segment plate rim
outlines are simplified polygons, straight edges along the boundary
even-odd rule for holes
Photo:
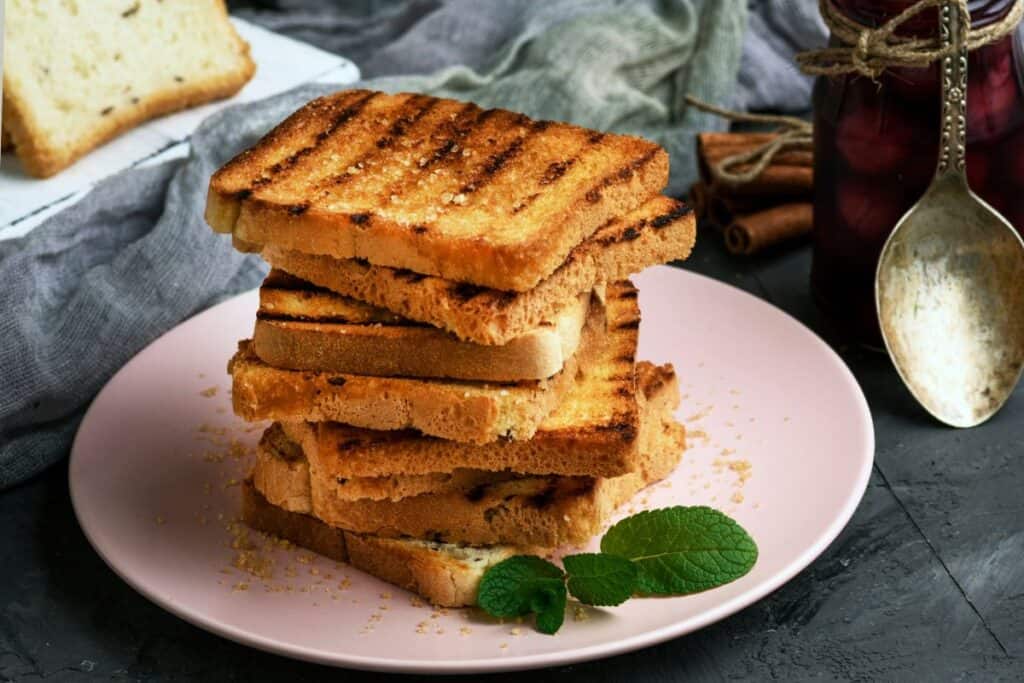
[[[873,417],[861,386],[842,357],[817,334],[794,316],[770,302],[722,280],[683,268],[660,264],[644,270],[667,269],[686,277],[700,278],[748,298],[782,316],[822,349],[838,367],[843,378],[851,387],[865,432],[868,455],[862,462],[850,492],[832,521],[804,551],[787,562],[785,569],[742,592],[693,617],[609,643],[601,643],[568,650],[503,658],[423,660],[391,660],[346,653],[328,653],[275,639],[226,623],[197,611],[184,608],[158,595],[122,572],[82,522],[78,492],[74,474],[82,429],[89,422],[100,399],[117,379],[154,345],[187,324],[206,316],[215,316],[220,308],[233,305],[238,299],[254,296],[257,288],[238,293],[183,320],[148,343],[111,376],[90,403],[76,431],[67,465],[70,497],[76,521],[91,546],[109,568],[130,587],[151,602],[181,619],[206,631],[237,643],[277,655],[324,665],[376,672],[423,674],[463,674],[509,672],[568,665],[607,658],[648,647],[697,631],[752,605],[786,584],[807,567],[830,546],[849,522],[864,496],[873,470],[876,444]]]

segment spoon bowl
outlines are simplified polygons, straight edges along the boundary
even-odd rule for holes
[[[938,179],[898,224],[883,249],[878,268],[876,300],[883,338],[895,367],[915,398],[938,420],[955,427],[972,427],[992,417],[1010,397],[1024,367],[1024,243],[1008,222],[974,194],[953,173]]]

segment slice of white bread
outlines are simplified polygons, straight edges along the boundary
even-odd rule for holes
[[[474,104],[409,93],[390,94],[351,89],[322,97],[307,104],[214,174],[210,184],[205,218],[215,230],[234,233],[243,240],[339,258],[364,258],[373,263],[505,290],[526,291],[556,269],[574,247],[612,217],[630,212],[667,185],[668,153],[653,142],[631,136],[601,133],[565,123],[532,120],[523,114],[502,110],[482,110]]]
[[[529,476],[478,486],[470,490],[427,493],[397,500],[344,500],[337,495],[338,481],[318,470],[316,462],[309,462],[307,468],[289,465],[275,450],[258,460],[252,478],[259,491],[273,504],[288,504],[293,511],[309,513],[333,526],[376,536],[413,538],[478,545],[504,544],[545,547],[585,544],[598,531],[614,510],[640,489],[667,476],[677,464],[685,447],[683,427],[674,421],[670,407],[673,401],[659,400],[660,395],[679,392],[671,366],[656,367],[643,362],[637,366],[638,382],[643,391],[640,434],[641,459],[636,472],[612,478]],[[309,499],[307,509],[304,484],[292,480],[309,478]],[[273,445],[264,440],[259,448],[266,450]],[[304,495],[301,500],[294,494],[301,489]]]
[[[590,292],[581,294],[562,309],[554,319],[541,321],[535,328],[503,345],[484,345],[462,341],[435,327],[403,319],[393,313],[319,287],[279,270],[272,270],[260,288],[260,303],[253,335],[253,351],[268,365],[286,369],[311,370],[381,376],[425,377],[504,382],[549,378],[559,372],[578,347],[590,300]]]
[[[4,40],[3,124],[27,172],[38,177],[52,176],[95,147],[143,121],[165,113],[234,94],[249,80],[255,69],[247,44],[235,33],[222,0],[7,0]]]
[[[429,435],[461,442],[486,443],[502,438],[529,439],[543,420],[553,411],[574,383],[577,371],[591,366],[615,331],[606,331],[605,307],[596,302],[591,306],[577,353],[565,363],[561,371],[549,379],[524,381],[512,384],[395,377],[375,377],[355,374],[289,370],[271,367],[256,357],[250,341],[243,341],[228,367],[233,380],[232,400],[235,412],[246,420],[307,421],[334,421],[375,430],[415,429]],[[638,316],[634,300],[630,316]]]
[[[278,537],[339,562],[348,563],[358,569],[417,594],[434,605],[442,607],[459,607],[475,605],[479,582],[490,567],[516,554],[535,553],[536,549],[507,546],[474,547],[411,539],[394,539],[357,534],[332,527],[309,515],[289,511],[268,502],[250,480],[242,483],[242,517],[245,523],[256,530]]]
[[[484,288],[381,266],[374,266],[362,261],[313,255],[269,245],[262,249],[261,255],[275,267],[320,286],[391,311],[405,318],[426,323],[449,331],[461,339],[482,344],[504,344],[527,333],[543,321],[556,317],[565,305],[581,293],[592,290],[598,283],[620,280],[649,266],[688,257],[697,235],[693,213],[685,204],[665,197],[656,197],[626,216],[612,220],[571,251],[561,266],[531,290],[517,293]],[[236,241],[236,247],[259,252],[261,245]]]

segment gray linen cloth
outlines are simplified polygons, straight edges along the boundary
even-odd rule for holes
[[[330,86],[304,87],[264,101],[231,108],[211,117],[194,133],[190,158],[150,168],[128,170],[99,184],[87,197],[20,239],[0,243],[0,423],[0,490],[22,481],[65,456],[88,403],[110,376],[150,341],[188,316],[229,295],[258,285],[266,267],[256,258],[235,253],[226,237],[213,234],[201,217],[209,174],[307,100],[333,90]],[[735,88],[746,18],[745,0],[648,0],[644,1],[582,0],[453,0],[445,3],[416,0],[408,5],[381,9],[371,2],[369,13],[344,20],[311,19],[310,31],[353,36],[336,48],[359,57],[368,75],[433,72],[427,75],[378,78],[361,85],[389,90],[418,90],[521,110],[533,116],[567,120],[604,129],[641,133],[667,146],[672,156],[672,192],[681,193],[692,177],[692,135],[696,130],[720,127],[722,123],[682,107],[687,91],[713,102],[729,103]]]

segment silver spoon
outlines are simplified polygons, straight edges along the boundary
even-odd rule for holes
[[[876,273],[875,292],[882,337],[899,375],[921,405],[938,420],[955,427],[972,427],[985,421],[999,410],[1012,393],[1024,366],[1024,243],[1008,221],[968,189],[965,173],[967,58],[964,34],[965,22],[958,5],[949,2],[939,8],[942,47],[957,46],[942,62],[942,127],[939,162],[933,182],[920,200],[903,216],[884,244]]]

